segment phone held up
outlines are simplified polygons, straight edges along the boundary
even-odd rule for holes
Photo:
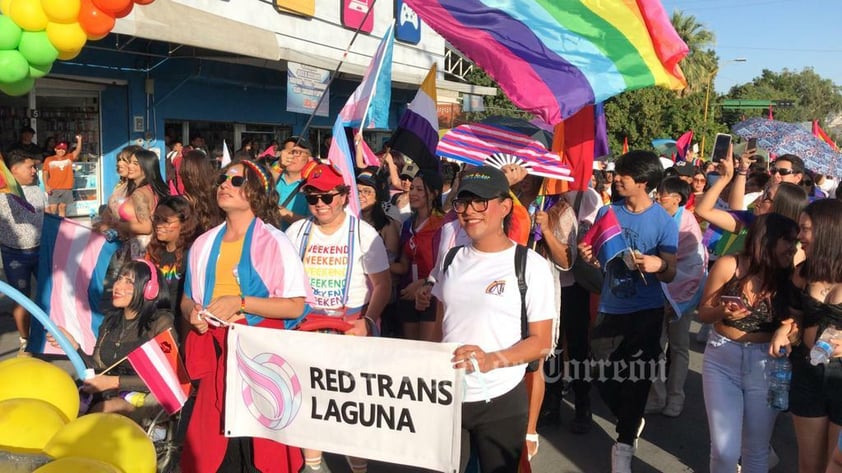
[[[747,153],[748,152],[756,152],[757,148],[757,139],[755,138],[749,138],[746,148]]]
[[[715,140],[711,158],[712,162],[719,162],[727,156],[728,151],[731,144],[732,138],[729,134],[718,133],[715,138]]]

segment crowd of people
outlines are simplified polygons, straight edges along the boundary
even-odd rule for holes
[[[575,417],[569,428],[578,435],[592,429],[591,384],[616,418],[616,441],[610,453],[613,473],[628,472],[648,415],[680,416],[684,408],[691,320],[704,322],[703,389],[711,440],[710,472],[767,472],[772,454],[770,442],[778,411],[768,405],[767,363],[783,355],[793,360],[789,405],[798,442],[799,472],[825,472],[842,454],[834,451],[842,426],[842,339],[832,339],[831,362],[814,366],[808,361],[810,349],[828,328],[842,328],[842,201],[833,177],[812,175],[798,156],[783,154],[769,164],[749,150],[713,164],[681,162],[668,166],[651,151],[630,151],[606,166],[596,165],[588,188],[545,196],[541,180],[517,165],[464,167],[448,162],[422,169],[406,155],[387,148],[379,155],[382,165],[355,169],[359,216],[348,210],[354,193],[339,169],[315,156],[309,141],[293,135],[262,156],[246,150],[222,168],[203,149],[180,145],[166,154],[166,167],[152,151],[128,145],[116,157],[119,181],[92,226],[122,246],[112,259],[106,285],[112,296],[89,365],[99,372],[162,331],[173,329],[183,347],[187,369],[197,388],[181,455],[182,472],[327,472],[321,451],[294,448],[260,438],[226,438],[222,431],[226,346],[224,321],[287,330],[314,324],[348,334],[460,343],[453,355],[454,368],[467,372],[461,432],[463,471],[514,472],[522,458],[539,454],[538,425],[559,424],[562,398],[568,387],[574,395]],[[7,280],[27,294],[36,269],[42,213],[53,204],[61,213],[60,187],[50,183],[51,199],[35,185],[36,158],[19,148],[5,154],[4,161],[24,193],[3,193],[0,202],[0,247]],[[83,390],[93,396],[90,410],[121,413],[141,421],[158,404],[126,362],[110,372],[84,381]],[[616,218],[626,249],[610,256],[582,240],[589,228],[607,218]],[[28,332],[26,312],[16,308],[15,317],[24,351]],[[353,473],[367,471],[366,459],[347,458]]]

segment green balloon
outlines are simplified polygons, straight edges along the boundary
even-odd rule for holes
[[[15,49],[10,51],[0,51],[0,84],[9,84],[17,82],[27,78],[30,72],[29,64],[22,54]]]
[[[19,81],[8,83],[0,83],[0,91],[8,95],[13,96],[19,96],[27,94],[31,90],[34,85],[35,81],[33,78],[26,78]]]
[[[0,50],[11,50],[17,48],[21,38],[22,29],[18,27],[10,17],[0,15]]]
[[[59,54],[57,49],[51,43],[45,31],[33,32],[23,31],[18,49],[30,64],[36,64],[43,65],[50,64],[56,60]]]
[[[50,71],[52,67],[53,63],[46,65],[42,65],[30,64],[29,67],[30,73],[30,77],[35,78],[40,78],[46,76]]]

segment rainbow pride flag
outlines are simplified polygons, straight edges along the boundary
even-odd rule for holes
[[[679,90],[687,85],[678,63],[688,52],[688,48],[675,31],[659,0],[441,0],[405,0],[421,19],[493,78],[514,104],[553,125],[572,115],[586,105],[599,103],[624,91],[657,85]]]

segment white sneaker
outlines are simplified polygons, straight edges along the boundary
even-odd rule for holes
[[[617,442],[612,446],[612,466],[611,473],[631,473],[631,462],[635,452],[635,446]]]

